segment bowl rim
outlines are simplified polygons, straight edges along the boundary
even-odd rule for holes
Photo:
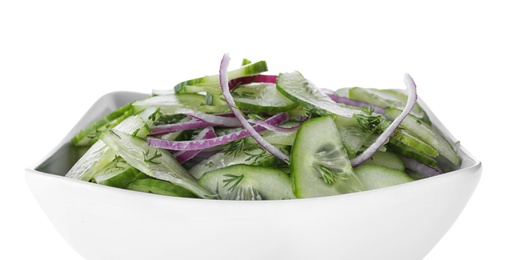
[[[25,169],[25,177],[30,179],[30,175],[37,175],[38,177],[51,178],[57,181],[69,182],[82,187],[89,187],[93,189],[103,189],[106,191],[130,194],[133,196],[144,196],[147,198],[178,202],[191,203],[210,205],[231,205],[235,204],[252,205],[273,205],[293,203],[304,203],[320,201],[337,200],[343,200],[357,197],[370,196],[380,193],[392,192],[401,189],[409,188],[414,185],[431,185],[431,183],[449,178],[454,178],[466,172],[470,172],[476,174],[481,175],[482,163],[465,148],[461,144],[458,148],[460,156],[467,159],[469,165],[459,169],[439,175],[402,184],[377,189],[345,194],[336,195],[311,198],[302,198],[291,200],[270,200],[250,201],[218,200],[195,198],[176,197],[142,192],[124,189],[82,181],[51,173],[43,172],[36,169],[59,150],[64,146],[69,145],[71,139],[75,134],[81,130],[80,126],[95,106],[99,104],[102,100],[111,96],[123,95],[141,97],[150,95],[145,93],[125,91],[113,91],[105,94],[98,99],[94,103],[61,141],[40,160]],[[435,115],[422,99],[418,97],[418,102],[425,111],[432,122],[442,133],[448,139],[453,142],[457,141],[445,126]]]

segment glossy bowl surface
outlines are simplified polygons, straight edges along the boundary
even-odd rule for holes
[[[82,152],[69,144],[71,137],[88,124],[128,102],[145,97],[146,94],[127,92],[112,92],[100,98],[61,142],[40,162],[26,170],[26,180],[34,196],[56,228],[70,245],[87,260],[103,260],[120,259],[124,260],[211,259],[231,260],[248,259],[275,259],[279,260],[316,259],[322,260],[329,259],[382,259],[399,260],[422,259],[434,247],[456,220],[476,188],[481,176],[481,163],[462,147],[459,152],[464,161],[460,169],[446,174],[397,186],[351,194],[327,197],[286,201],[224,201],[178,198],[118,189],[63,177]],[[454,139],[429,109],[422,103],[435,125],[449,138]]]

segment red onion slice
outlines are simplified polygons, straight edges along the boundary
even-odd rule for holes
[[[183,150],[200,150],[218,146],[239,139],[250,136],[250,133],[245,129],[233,132],[229,134],[213,138],[200,140],[178,141],[163,140],[158,138],[148,137],[147,140],[150,146],[176,151]],[[289,119],[290,115],[287,113],[279,113],[266,120],[267,124],[277,125],[284,122]],[[263,127],[257,125],[252,127],[257,131],[261,132],[267,130]]]
[[[357,166],[370,158],[380,147],[386,143],[388,139],[404,119],[411,111],[415,105],[417,100],[416,85],[412,78],[409,74],[405,74],[404,81],[407,88],[408,94],[407,102],[405,107],[402,112],[390,125],[376,140],[373,144],[372,144],[364,151],[358,156],[350,160],[353,167]]]
[[[325,91],[325,92],[331,99],[337,103],[339,103],[343,104],[360,108],[367,107],[371,107],[375,113],[382,114],[384,114],[386,109],[377,105],[371,104],[370,103],[353,100],[349,98],[344,97]]]
[[[281,127],[277,125],[270,124],[265,121],[261,120],[253,119],[249,119],[248,122],[261,126],[267,129],[268,130],[284,133],[290,133],[298,130],[300,126],[300,124],[297,125],[292,127],[284,128],[286,127]]]
[[[441,171],[437,169],[422,163],[414,159],[405,156],[401,156],[401,157],[406,168],[421,175],[421,176],[425,178],[432,177],[438,175],[443,173]]]
[[[276,84],[277,75],[255,75],[253,76],[249,76],[238,78],[232,80],[228,83],[230,91],[237,87],[237,86],[242,85],[254,83],[271,83]]]
[[[211,124],[215,126],[235,127],[239,127],[242,126],[238,119],[234,117],[220,116],[206,113],[190,109],[182,108],[176,110],[177,115],[178,114],[184,114],[192,118],[200,120]]]
[[[289,164],[289,156],[284,153],[280,150],[265,140],[250,124],[243,115],[241,111],[237,107],[233,98],[230,92],[227,71],[229,64],[230,58],[228,54],[224,54],[222,61],[221,61],[219,74],[221,90],[226,102],[243,126],[248,133],[266,150],[272,154],[277,158]]]
[[[179,151],[173,154],[174,158],[181,164],[191,159],[203,151],[201,150],[188,150],[186,151]],[[194,140],[198,140],[214,138],[216,137],[213,127],[207,127],[198,133],[198,134],[194,139]]]
[[[199,120],[194,119],[189,121],[175,124],[170,124],[153,126],[151,129],[152,131],[150,135],[154,136],[158,136],[162,135],[179,131],[188,130],[192,130],[196,129],[205,128],[213,125],[212,123],[206,122]]]

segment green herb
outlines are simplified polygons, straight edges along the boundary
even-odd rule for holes
[[[362,112],[363,110],[364,114],[354,114],[353,116],[357,121],[361,130],[366,133],[371,133],[376,130],[379,125],[383,122],[383,116],[381,115],[373,115],[373,108],[371,107],[363,107]]]
[[[111,172],[116,169],[123,170],[125,170],[126,161],[121,157],[117,155],[115,155],[115,157],[112,162],[113,162],[113,165],[109,168],[108,168],[106,172]]]
[[[247,116],[248,119],[252,119],[265,120],[265,118],[258,114],[253,113],[249,113]]]
[[[110,133],[114,135],[120,139],[122,138],[115,132],[115,131],[111,129],[112,130],[109,130]]]
[[[156,119],[159,118],[162,114],[160,110],[160,108],[157,109],[157,110],[148,117],[148,119],[154,122],[158,120]]]
[[[153,150],[155,151],[153,155],[151,157],[149,156],[150,150],[146,150],[148,151],[143,152],[144,160],[144,162],[149,163],[156,164],[160,164],[160,162],[156,162],[155,159],[162,157],[162,154],[157,151],[159,150]]]
[[[241,91],[233,92],[232,95],[233,97],[238,98],[255,98],[257,95],[257,93],[249,91],[243,90]]]
[[[225,177],[227,177],[223,182],[225,183],[223,187],[226,188],[229,192],[235,189],[242,180],[244,178],[244,174],[240,175],[226,174]],[[229,186],[231,187],[226,187]]]
[[[140,130],[140,128],[136,129],[132,134],[132,136],[136,137],[138,133]]]
[[[205,100],[205,104],[208,105],[213,105],[213,95],[209,93],[206,93]]]
[[[253,160],[252,164],[257,164],[259,160],[263,158],[268,157],[271,155],[267,153],[267,151],[261,148],[259,152],[257,153],[252,152],[254,151],[245,151],[244,153],[248,156],[246,160],[244,161],[249,161]]]
[[[100,132],[95,126],[92,131],[88,132],[87,137],[90,139],[95,139],[99,134]]]
[[[154,125],[158,125],[173,124],[180,122],[183,119],[187,117],[186,115],[182,114],[173,114],[171,115],[160,115],[154,123]]]
[[[223,151],[225,155],[229,155],[236,156],[244,150],[246,144],[246,140],[247,139],[243,138],[228,143],[225,145]]]
[[[214,166],[214,162],[210,160],[211,161],[206,162],[205,165],[206,167],[211,168]]]

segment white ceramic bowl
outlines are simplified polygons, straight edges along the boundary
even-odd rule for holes
[[[139,93],[117,92],[105,95],[96,102],[81,120],[53,151],[38,164],[26,170],[26,179],[33,194],[49,218],[68,243],[87,260],[120,260],[215,259],[227,260],[252,259],[317,259],[321,260],[330,259],[380,259],[399,260],[422,259],[435,245],[453,224],[467,203],[479,181],[481,174],[481,163],[462,147],[459,152],[464,160],[461,169],[438,176],[392,187],[358,193],[327,197],[286,201],[224,201],[178,198],[131,191],[94,184],[63,177],[80,153],[69,144],[70,138],[86,125],[123,104],[147,96]],[[434,124],[453,140],[448,132],[429,109],[423,104]]]

